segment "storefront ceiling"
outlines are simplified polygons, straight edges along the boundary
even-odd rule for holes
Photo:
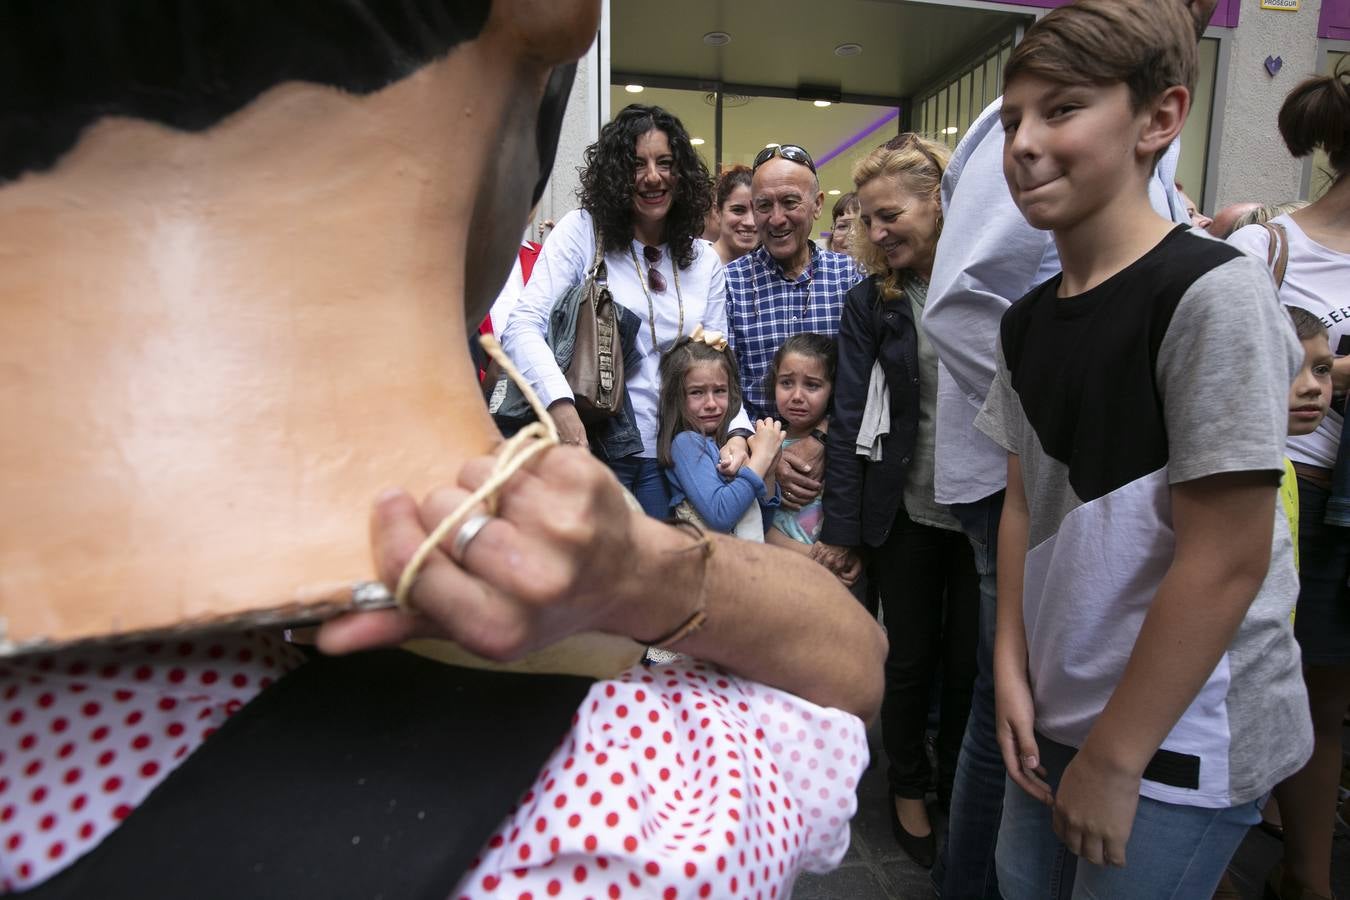
[[[678,5],[652,0],[611,0],[611,68],[615,75],[610,104],[614,112],[633,101],[664,106],[681,119],[692,135],[707,141],[700,148],[710,169],[714,169],[714,110],[706,91],[716,82],[794,91],[803,84],[832,87],[844,94],[898,99],[910,97],[948,75],[1029,18],[1019,14],[904,0],[689,0]],[[729,98],[724,112],[722,164],[749,163],[766,142],[799,143],[820,159],[855,141],[819,170],[823,190],[851,191],[850,171],[855,160],[899,131],[897,119],[885,120],[894,107],[844,103],[821,109],[806,101],[778,97],[746,96]],[[705,90],[669,90],[657,86],[672,78],[704,83]],[[732,41],[724,47],[708,47],[702,37],[713,30],[729,33]],[[861,44],[861,54],[839,57],[833,50],[844,43]],[[833,196],[828,196],[818,227],[828,229]],[[624,82],[645,83],[642,94],[626,93]]]
[[[673,76],[792,89],[803,83],[835,86],[846,93],[905,98],[939,78],[1018,23],[1030,21],[1029,16],[906,0],[690,0],[675,5],[666,0],[611,0],[611,65],[614,71]],[[702,36],[715,30],[729,34],[732,42],[722,47],[707,46]],[[847,43],[860,44],[863,53],[850,57],[836,56],[835,47]]]

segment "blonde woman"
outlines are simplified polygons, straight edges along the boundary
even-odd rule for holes
[[[949,152],[942,146],[907,133],[874,151],[853,168],[861,216],[852,228],[853,253],[870,277],[848,292],[838,330],[839,353],[833,415],[827,445],[825,523],[812,555],[839,574],[855,570],[870,552],[890,637],[882,720],[893,800],[888,807],[896,840],[919,865],[931,866],[937,852],[925,800],[931,772],[924,747],[931,684],[941,668],[941,718],[937,741],[939,802],[948,802],[973,688],[978,622],[978,580],[971,548],[952,513],[933,498],[937,357],[919,326],[942,223],[939,187]]]

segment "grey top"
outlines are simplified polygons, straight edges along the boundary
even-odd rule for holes
[[[1197,230],[1178,228],[1144,257],[1097,287],[1074,297],[1057,298],[1058,276],[1012,306],[1001,327],[996,376],[975,425],[1019,460],[1029,513],[1023,611],[1037,730],[1053,740],[1080,747],[1122,676],[1145,618],[1177,552],[1171,512],[1171,486],[1225,472],[1267,472],[1273,489],[1283,469],[1289,383],[1302,364],[1303,351],[1262,264]],[[1311,754],[1312,738],[1298,652],[1289,618],[1299,591],[1289,526],[1272,490],[1273,541],[1268,572],[1226,653],[1159,749],[1172,765],[1144,777],[1140,793],[1160,801],[1216,809],[1254,800],[1301,767]],[[1194,770],[1193,783],[1175,775]]]
[[[975,502],[1006,487],[1006,453],[974,427],[974,419],[985,399],[994,375],[995,345],[1000,321],[1009,304],[1060,270],[1057,250],[1050,232],[1037,230],[1027,223],[1011,198],[1002,170],[1003,132],[999,118],[1001,96],[981,113],[957,147],[941,183],[945,224],[939,243],[922,326],[940,356],[935,485],[937,501],[948,504]],[[1154,210],[1175,222],[1190,224],[1184,206],[1173,187],[1180,148],[1179,139],[1168,147],[1148,186]]]
[[[947,506],[936,502],[934,491],[938,358],[920,323],[928,293],[928,284],[917,277],[909,277],[904,284],[904,292],[912,308],[917,336],[919,371],[919,409],[918,424],[911,461],[907,470],[903,496],[906,512],[914,522],[947,530],[960,531],[960,525]]]

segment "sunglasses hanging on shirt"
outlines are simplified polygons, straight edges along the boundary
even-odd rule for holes
[[[661,353],[656,331],[656,314],[651,293],[662,294],[667,290],[667,284],[665,278],[657,268],[662,256],[662,251],[658,247],[643,246],[643,256],[648,264],[647,279],[644,281],[636,252],[630,247],[630,252],[640,285],[647,300],[648,314],[648,323],[653,348]],[[678,310],[678,320],[676,334],[671,346],[683,335],[684,307],[679,284],[679,264],[673,264],[672,268],[673,272]]]
[[[644,245],[643,255],[648,265],[648,284],[652,292],[663,293],[667,290],[667,285],[664,277],[657,267],[661,259],[662,254],[659,248]]]

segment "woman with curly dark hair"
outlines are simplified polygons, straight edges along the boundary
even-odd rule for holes
[[[565,378],[545,340],[551,311],[557,300],[586,274],[599,240],[603,246],[609,287],[616,302],[639,320],[635,340],[641,362],[626,369],[626,386],[636,441],[613,440],[615,429],[589,435],[592,449],[605,460],[651,516],[668,516],[669,488],[656,460],[660,355],[701,323],[707,330],[726,331],[724,268],[712,246],[699,239],[712,204],[710,176],[679,120],[661,108],[634,104],[621,110],[586,151],[578,198],[582,207],[561,218],[545,245],[502,337],[504,347],[548,407],[566,443],[582,444],[588,439]],[[732,437],[721,453],[730,474],[747,458],[744,437]],[[743,411],[732,422],[733,429],[749,428]]]

